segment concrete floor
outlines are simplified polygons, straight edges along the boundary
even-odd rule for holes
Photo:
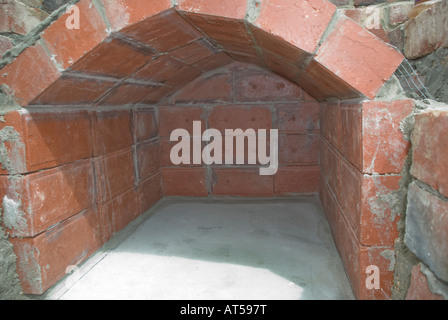
[[[304,199],[208,200],[165,199],[156,207],[126,228],[93,256],[45,294],[44,299],[106,299],[211,300],[247,300],[354,299],[353,294],[332,238],[328,224],[317,199],[313,198]]]

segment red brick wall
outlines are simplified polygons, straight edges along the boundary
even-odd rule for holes
[[[285,196],[318,192],[319,178],[318,160],[320,125],[319,116],[320,104],[295,84],[260,68],[242,63],[235,63],[205,75],[186,86],[157,108],[160,133],[162,171],[164,194],[168,196],[197,196],[220,195],[247,196]],[[261,165],[248,165],[246,157],[244,165],[237,165],[235,160],[233,165],[215,165],[196,164],[176,166],[170,160],[170,150],[177,142],[169,141],[172,130],[179,128],[185,129],[192,135],[193,121],[201,121],[203,130],[210,128],[218,129],[224,136],[225,129],[268,129],[278,129],[279,167],[275,175],[261,176],[258,169]]]
[[[393,282],[395,254],[394,244],[398,234],[397,224],[404,214],[404,209],[399,204],[403,201],[402,184],[403,174],[402,170],[410,148],[410,142],[406,141],[399,125],[413,112],[414,104],[412,100],[392,102],[336,102],[323,105],[321,111],[322,130],[321,139],[321,173],[320,196],[323,208],[326,213],[339,251],[356,296],[361,299],[390,299]],[[378,266],[380,273],[380,290],[369,290],[366,286],[366,268],[371,265]]]
[[[67,266],[78,264],[98,249],[117,232],[159,200],[162,196],[157,122],[154,108],[141,109],[137,107],[117,110],[77,111],[32,111],[28,113],[13,112],[8,114],[0,127],[3,131],[13,127],[23,144],[16,143],[12,134],[5,145],[17,168],[2,169],[0,193],[9,200],[3,202],[3,223],[13,242],[18,259],[18,269],[25,293],[40,294],[63,276]]]

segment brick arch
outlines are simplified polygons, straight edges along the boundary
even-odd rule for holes
[[[373,99],[385,81],[390,77],[402,60],[401,54],[349,19],[336,12],[336,7],[326,0],[300,1],[260,1],[234,0],[230,2],[195,0],[183,0],[174,5],[168,0],[161,1],[127,0],[81,0],[76,4],[80,10],[80,29],[67,29],[66,22],[72,12],[65,13],[44,30],[39,40],[5,68],[0,81],[6,92],[13,95],[21,106],[36,105],[117,105],[137,103],[157,103],[202,73],[229,63],[232,59],[262,66],[298,84],[319,100],[334,98],[343,99],[365,97]]]
[[[80,29],[66,29],[67,12],[45,29],[37,41],[1,70],[0,83],[4,91],[12,96],[23,109],[5,116],[0,128],[13,127],[24,144],[11,143],[11,154],[23,160],[2,171],[0,190],[13,200],[19,194],[21,203],[33,209],[33,191],[27,189],[30,184],[41,186],[41,193],[69,199],[61,207],[72,202],[79,205],[69,212],[52,211],[51,216],[42,210],[30,213],[30,219],[38,220],[39,213],[50,219],[44,223],[36,223],[31,230],[9,230],[19,261],[19,271],[26,293],[40,294],[64,275],[66,264],[77,263],[92,253],[133,218],[120,213],[131,207],[141,214],[165,195],[161,187],[162,174],[146,175],[140,161],[158,161],[139,158],[139,153],[152,153],[153,144],[145,142],[157,137],[157,113],[151,108],[209,72],[237,61],[261,67],[279,75],[320,101],[330,101],[321,106],[320,169],[312,174],[320,177],[320,197],[357,298],[389,298],[393,277],[391,269],[397,220],[388,203],[389,192],[397,192],[409,143],[404,140],[399,125],[414,107],[410,101],[392,103],[360,100],[372,100],[403,59],[402,55],[351,20],[337,12],[334,5],[324,0],[236,0],[222,1],[190,0],[178,1],[176,6],[168,0],[82,0],[76,3],[80,10]],[[67,241],[81,229],[83,236],[80,242],[73,242],[73,252],[83,253],[82,257],[66,255],[58,261],[59,265],[45,269],[55,250],[47,240],[57,234]],[[381,271],[382,291],[370,291],[365,288],[365,268],[369,265],[378,265]],[[108,177],[117,167],[126,167],[126,180]],[[9,183],[8,174],[24,174],[19,183]],[[29,263],[30,249],[42,253]],[[73,193],[81,183],[89,193]],[[61,136],[60,132],[77,132]],[[53,188],[58,182],[64,188]],[[112,225],[103,222],[113,218]],[[36,270],[43,273],[34,277]],[[346,197],[347,187],[351,198]],[[378,133],[388,133],[386,138]]]

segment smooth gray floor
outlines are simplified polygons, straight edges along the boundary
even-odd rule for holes
[[[353,299],[353,294],[332,238],[328,224],[317,200],[311,197],[302,199],[212,200],[167,200],[152,215],[124,231],[109,249],[103,249],[77,269],[47,294],[46,299],[148,299],[225,300],[328,299]]]

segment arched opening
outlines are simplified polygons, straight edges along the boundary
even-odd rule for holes
[[[65,275],[67,265],[75,265],[84,260],[121,229],[165,196],[291,196],[318,193],[356,298],[388,298],[393,280],[393,256],[400,206],[402,171],[409,147],[400,129],[400,123],[411,113],[414,106],[412,100],[380,101],[373,99],[403,59],[400,53],[337,11],[335,6],[325,1],[296,1],[291,5],[276,1],[233,1],[225,6],[218,1],[180,1],[174,8],[171,1],[82,0],[77,3],[81,24],[79,29],[67,28],[67,20],[73,13],[65,13],[43,31],[39,38],[2,69],[0,83],[21,107],[7,114],[1,128],[14,128],[5,141],[8,157],[15,160],[2,170],[3,208],[8,222],[5,226],[15,247],[22,285],[26,293],[40,294]],[[260,176],[256,166],[172,165],[168,156],[173,144],[168,139],[172,130],[191,125],[193,121],[202,121],[202,128],[233,129],[279,129],[279,169],[274,176]],[[365,287],[366,268],[376,265],[381,273],[381,291]]]

